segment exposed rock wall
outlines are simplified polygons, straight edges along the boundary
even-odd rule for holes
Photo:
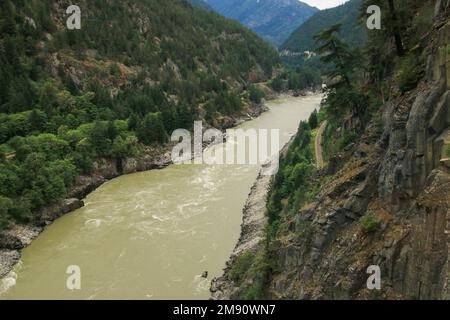
[[[345,148],[342,152],[331,159],[328,167],[318,172],[319,176],[333,175],[332,179],[323,185],[319,194],[313,202],[307,204],[293,217],[284,217],[279,227],[276,239],[270,244],[269,255],[275,259],[275,267],[267,286],[268,297],[275,299],[450,299],[450,170],[447,150],[450,143],[450,1],[436,1],[436,23],[428,35],[422,39],[422,48],[427,60],[425,76],[416,89],[405,94],[393,95],[384,107],[381,129],[375,122],[370,124],[357,142]],[[213,286],[213,298],[224,299],[242,296],[238,287],[228,278],[227,270],[217,286]],[[367,285],[367,268],[373,265],[379,266],[381,271],[381,290],[368,290]],[[249,275],[242,283],[248,283],[253,281]],[[220,290],[232,287],[233,291]]]
[[[385,107],[382,133],[370,126],[358,142],[349,150],[340,155],[340,164],[331,182],[325,185],[317,200],[305,207],[290,221],[284,222],[280,232],[284,236],[272,245],[272,254],[276,257],[278,272],[273,275],[269,290],[272,298],[303,299],[450,299],[450,267],[449,263],[450,237],[450,172],[448,157],[445,151],[450,141],[450,54],[449,50],[450,38],[449,8],[447,2],[441,0],[436,7],[436,14],[441,16],[441,20],[432,31],[425,51],[428,55],[426,77],[414,91],[393,99]],[[382,290],[368,290],[366,283],[369,276],[366,272],[369,265],[377,265],[381,268]],[[380,226],[373,232],[363,231],[364,216],[371,216]]]

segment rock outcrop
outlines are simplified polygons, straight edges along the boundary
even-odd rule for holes
[[[392,99],[385,107],[383,119],[384,129],[380,132],[369,126],[359,141],[340,155],[333,179],[324,186],[317,199],[299,212],[293,220],[284,223],[283,238],[272,245],[272,253],[277,259],[277,271],[270,280],[269,295],[276,299],[450,299],[450,267],[449,262],[450,236],[450,174],[446,152],[449,144],[450,124],[450,54],[448,50],[450,35],[447,4],[440,2],[436,7],[443,23],[438,23],[429,36],[433,40],[424,50],[429,55],[426,77],[415,90]],[[366,283],[368,278],[367,269],[371,265],[380,266],[382,290],[368,290]],[[367,216],[377,223],[372,231],[363,230]]]
[[[228,298],[237,298],[239,290],[230,278],[231,269],[234,264],[236,259],[244,252],[255,252],[259,249],[264,238],[264,229],[267,222],[265,202],[270,184],[271,176],[260,174],[252,188],[243,210],[243,221],[241,227],[241,234],[238,242],[226,265],[223,276],[212,280],[211,288],[212,298],[218,300]]]
[[[356,142],[348,146],[330,160],[327,167],[317,172],[318,177],[333,176],[323,184],[315,200],[307,204],[293,216],[282,217],[275,239],[271,239],[267,253],[273,260],[274,265],[264,285],[267,298],[278,299],[450,299],[450,171],[448,153],[450,142],[450,36],[449,1],[438,1],[436,5],[436,22],[433,28],[422,41],[423,52],[428,61],[423,79],[414,90],[401,94],[393,94],[384,106],[382,126],[377,125],[376,121],[371,122]],[[229,265],[222,280],[230,282],[226,285],[212,287],[213,298],[226,299],[245,296],[245,290],[236,286],[228,276],[228,271],[234,266]],[[378,266],[381,272],[381,290],[370,290],[367,285],[369,275],[367,271],[369,266]],[[256,278],[255,274],[246,274],[241,283],[252,283]],[[220,288],[235,288],[217,294]]]

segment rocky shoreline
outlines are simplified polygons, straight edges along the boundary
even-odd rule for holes
[[[14,224],[9,228],[0,232],[0,278],[6,276],[20,260],[21,256],[20,251],[30,245],[33,240],[58,218],[66,214],[74,211],[84,206],[83,199],[92,192],[109,180],[125,174],[164,168],[171,164],[170,150],[167,146],[158,150],[152,149],[147,150],[144,156],[137,158],[131,158],[122,160],[112,159],[99,159],[94,163],[95,170],[93,175],[83,175],[78,177],[74,185],[70,187],[67,194],[67,198],[45,207],[33,214],[33,219],[27,224]]]
[[[74,185],[69,188],[66,199],[61,200],[38,211],[33,214],[33,220],[26,224],[15,224],[5,230],[0,231],[0,280],[8,275],[20,260],[21,256],[21,250],[30,245],[33,240],[58,218],[66,214],[76,210],[84,206],[83,199],[92,192],[109,180],[116,178],[123,175],[158,169],[162,169],[172,164],[171,155],[173,144],[171,143],[161,147],[148,147],[145,151],[143,155],[135,158],[119,159],[108,159],[102,158],[97,160],[94,164],[94,173],[91,175],[83,175],[78,177]],[[236,117],[228,116],[216,125],[223,130],[233,127],[259,116],[268,109],[263,103],[248,110],[243,115]],[[270,100],[277,98],[279,96],[272,96]]]
[[[256,181],[252,187],[249,195],[243,210],[243,221],[241,225],[241,232],[240,237],[229,259],[226,263],[223,275],[212,280],[210,290],[212,300],[225,300],[232,299],[237,291],[233,281],[230,278],[230,272],[237,258],[244,252],[256,252],[260,247],[264,239],[264,230],[267,222],[266,211],[266,200],[272,177],[270,176],[265,176],[260,173]]]
[[[261,171],[249,194],[243,209],[243,220],[241,226],[241,232],[240,237],[236,245],[227,262],[222,277],[212,279],[210,290],[211,294],[211,299],[216,300],[223,300],[236,299],[239,291],[230,277],[230,273],[235,263],[237,258],[245,252],[249,252],[256,253],[261,247],[265,238],[265,229],[267,225],[267,221],[266,208],[267,198],[273,176],[262,175]],[[294,135],[289,142],[281,149],[280,154],[285,154],[294,138]]]

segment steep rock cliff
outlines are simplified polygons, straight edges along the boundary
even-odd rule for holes
[[[364,131],[356,140],[330,159],[327,167],[317,171],[312,178],[314,186],[320,190],[312,201],[308,202],[294,214],[283,216],[275,234],[252,251],[256,257],[263,251],[266,269],[256,268],[259,263],[254,259],[249,270],[237,282],[232,273],[244,261],[245,253],[233,258],[222,277],[213,281],[212,294],[213,299],[244,298],[298,299],[449,299],[450,267],[448,258],[450,246],[450,168],[448,151],[450,143],[450,103],[449,99],[450,79],[450,1],[437,1],[433,27],[420,39],[417,49],[426,62],[425,72],[415,89],[402,93],[394,89],[385,98],[385,103],[377,113],[382,116],[373,118]],[[368,290],[368,266],[378,266],[381,272],[381,290]]]
[[[433,29],[423,40],[424,51],[428,57],[426,75],[415,90],[392,99],[384,106],[383,127],[381,131],[370,124],[357,143],[337,157],[337,166],[332,181],[324,186],[316,200],[298,213],[295,218],[284,223],[272,251],[276,259],[276,272],[270,281],[270,297],[275,298],[306,299],[449,299],[450,295],[448,289],[450,274],[448,255],[450,247],[450,169],[447,151],[450,138],[450,103],[449,99],[450,79],[450,29],[448,3],[437,3],[436,9],[437,21]],[[366,284],[368,277],[366,270],[371,265],[380,266],[382,290],[368,290]],[[368,233],[363,226],[368,217],[379,225]]]

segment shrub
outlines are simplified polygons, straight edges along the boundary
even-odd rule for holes
[[[366,234],[370,234],[375,232],[379,229],[381,222],[373,217],[374,216],[365,216],[361,221],[361,230]]]
[[[342,149],[354,142],[357,137],[357,135],[355,132],[349,131],[345,131],[341,139],[340,144],[340,149]]]
[[[311,129],[316,129],[318,126],[318,114],[317,110],[314,110],[312,114],[311,114],[309,118],[308,123]]]
[[[264,97],[264,92],[256,86],[252,85],[249,90],[249,99],[253,102],[259,104]]]
[[[399,87],[402,92],[406,92],[415,88],[420,80],[422,76],[422,69],[421,65],[418,60],[415,56],[410,55],[406,57],[401,61],[400,66],[400,70],[398,78],[398,83]]]
[[[242,295],[243,299],[246,300],[260,300],[264,298],[265,291],[263,286],[262,283],[255,283],[250,286],[250,287],[246,289]]]
[[[234,282],[239,284],[248,270],[251,266],[254,259],[254,254],[250,252],[245,252],[245,253],[239,256],[233,266],[230,272],[230,276],[231,278]]]
[[[277,92],[281,92],[284,88],[284,84],[283,80],[279,77],[276,77],[271,83],[271,88]]]
[[[137,133],[139,140],[143,143],[147,145],[154,143],[163,143],[167,142],[168,138],[163,122],[161,113],[148,113],[138,128]]]
[[[8,226],[9,216],[9,210],[13,207],[13,203],[11,199],[6,197],[0,196],[0,230],[5,228]]]

